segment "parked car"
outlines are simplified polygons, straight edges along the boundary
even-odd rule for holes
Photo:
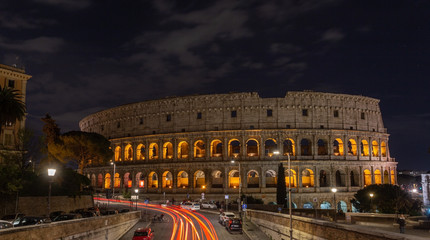
[[[66,214],[66,212],[62,211],[53,211],[55,212],[51,212],[49,215],[49,217],[52,221],[53,220],[58,216],[64,214]]]
[[[241,234],[243,233],[242,226],[242,222],[240,218],[230,218],[230,219],[226,221],[226,228],[230,233],[235,232],[235,231],[240,233]]]
[[[52,220],[54,222],[70,220],[74,219],[78,219],[82,218],[81,214],[71,213],[67,214],[62,214],[58,216]]]
[[[8,221],[2,220],[0,220],[0,229],[10,228],[13,227],[12,223]]]
[[[33,225],[46,223],[50,222],[50,219],[45,217],[35,216],[25,216],[14,220],[13,225],[14,227],[23,226]]]
[[[134,235],[132,239],[133,240],[151,240],[153,239],[154,231],[149,228],[137,228],[139,229],[135,230]]]
[[[199,203],[191,202],[185,202],[180,205],[181,207],[181,208],[189,210],[194,210],[192,211],[200,210],[200,205]]]
[[[19,213],[15,214],[12,214],[6,215],[1,218],[1,220],[7,221],[11,223],[13,223],[13,221],[21,217],[25,216],[25,214]]]
[[[219,223],[225,226],[226,224],[226,220],[227,222],[230,218],[234,218],[235,216],[235,214],[231,212],[224,212],[220,214],[219,217]]]
[[[217,209],[217,207],[214,203],[210,202],[202,202],[201,204],[201,208],[212,209]]]

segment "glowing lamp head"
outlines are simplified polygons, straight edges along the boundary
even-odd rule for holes
[[[231,163],[234,164],[235,162],[235,160],[231,160]]]
[[[372,198],[374,195],[375,194],[371,193],[368,195]]]
[[[412,189],[412,192],[416,193],[417,191],[417,189]]]
[[[274,155],[279,155],[280,152],[276,150],[276,151],[273,152]]]
[[[336,194],[337,190],[336,188],[332,188],[331,190],[334,194],[335,192]]]
[[[56,169],[48,169],[48,176],[49,176],[51,177],[55,175],[56,171]]]
[[[139,190],[137,189],[135,189],[135,193],[137,194]]]
[[[207,187],[204,185],[203,184],[202,189],[205,189]]]

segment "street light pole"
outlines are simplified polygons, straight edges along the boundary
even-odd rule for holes
[[[51,210],[51,185],[53,180],[54,174],[55,176],[56,169],[48,169],[49,182],[49,186],[48,201],[48,214],[47,216],[49,217]]]
[[[116,165],[114,162],[111,162],[111,165],[113,165],[113,176],[112,180],[113,178],[112,193],[112,198],[114,198],[114,193],[115,183]]]
[[[140,190],[136,189],[135,188],[136,197],[135,195],[136,199],[136,208],[135,208],[137,212],[137,205],[138,195],[138,191]]]
[[[288,204],[289,208],[290,226],[290,231],[289,229],[290,235],[290,240],[294,239],[293,238],[293,233],[292,220],[293,222],[292,215],[292,207],[291,190],[292,192],[291,185],[291,164],[290,155],[288,151],[287,153],[288,161],[288,175],[289,179],[288,192]],[[273,152],[275,155],[279,155],[279,150],[278,152],[277,150]],[[280,161],[281,163],[286,161]],[[279,182],[279,179],[278,180]]]
[[[370,207],[372,213],[373,211],[372,200],[374,195],[375,194],[371,193],[369,194],[370,198]]]
[[[334,219],[335,223],[337,220],[337,207],[335,193],[336,195],[337,190],[336,188],[332,188],[331,191],[332,191],[334,195],[333,194],[334,204],[334,208],[335,212]]]
[[[240,218],[241,219],[242,219],[241,208],[241,189],[242,185],[241,176],[241,166],[240,161],[236,161],[238,162],[239,180],[239,189],[238,193],[239,195],[238,206],[238,210]],[[231,160],[231,163],[235,164],[235,160]]]

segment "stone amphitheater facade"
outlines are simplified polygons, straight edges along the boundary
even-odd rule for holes
[[[389,136],[383,122],[378,99],[355,95],[303,91],[299,92],[287,92],[284,98],[263,98],[254,92],[172,97],[123,105],[89,115],[80,121],[80,130],[102,134],[110,140],[114,153],[115,170],[113,165],[88,167],[84,171],[97,191],[103,192],[115,185],[115,193],[137,188],[140,194],[151,199],[170,198],[182,199],[186,197],[199,198],[204,193],[206,199],[223,200],[227,194],[230,199],[237,199],[239,193],[263,199],[266,203],[276,201],[276,186],[279,163],[284,162],[287,187],[291,185],[293,204],[299,208],[326,208],[332,206],[334,201],[345,210],[352,210],[350,201],[356,191],[367,185],[387,183],[396,184],[396,162],[390,155],[388,142]],[[286,167],[290,157],[291,169]],[[332,187],[337,189],[336,195],[331,191]]]

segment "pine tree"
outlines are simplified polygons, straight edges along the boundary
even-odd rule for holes
[[[285,175],[284,168],[282,163],[280,163],[278,167],[278,171],[277,188],[277,204],[280,205],[285,205],[286,201],[287,192],[286,190]]]

